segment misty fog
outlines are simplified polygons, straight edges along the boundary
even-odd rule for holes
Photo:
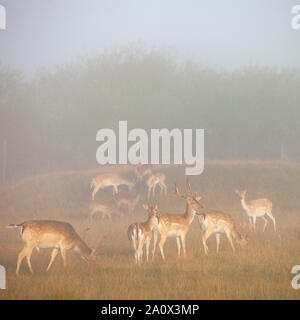
[[[88,168],[97,166],[95,155],[98,144],[95,139],[97,131],[104,127],[116,129],[120,120],[128,120],[129,127],[156,128],[205,128],[205,159],[266,159],[299,160],[300,73],[299,68],[300,31],[292,30],[290,25],[292,1],[159,1],[71,1],[45,0],[11,1],[0,0],[7,10],[7,29],[0,32],[0,165],[5,167],[6,182],[12,182],[26,175],[64,169]]]

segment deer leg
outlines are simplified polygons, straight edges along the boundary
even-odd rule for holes
[[[118,193],[118,186],[114,185],[113,188],[113,195],[119,194]]]
[[[90,223],[92,223],[93,217],[95,213],[95,212],[96,211],[92,210],[89,215],[89,219]]]
[[[54,261],[57,255],[59,250],[56,248],[54,248],[51,254],[51,258],[48,266],[46,270],[46,272],[48,272]]]
[[[152,256],[152,260],[154,259],[155,251],[157,243],[158,233],[157,231],[154,231],[154,239],[153,243]]]
[[[219,252],[220,238],[220,234],[218,233],[216,233],[216,241],[217,247],[216,252],[218,253]]]
[[[167,196],[167,187],[165,183],[163,182],[162,181],[160,187],[161,185],[164,192],[165,196]]]
[[[151,193],[151,189],[152,189],[150,185],[148,188],[147,200],[148,198],[149,200]]]
[[[136,264],[138,264],[138,252],[136,248],[135,251],[135,255],[134,253],[135,259]]]
[[[162,184],[160,183],[159,182],[160,191],[160,195],[162,195],[164,190],[164,188]]]
[[[67,266],[66,254],[66,250],[64,248],[60,247],[60,250],[63,261],[64,268],[68,267]]]
[[[159,247],[160,251],[163,261],[165,261],[164,251],[163,250],[164,244],[166,240],[166,236],[161,236],[160,242],[159,243]]]
[[[16,271],[16,275],[19,276],[19,272],[21,265],[22,261],[27,254],[28,248],[26,247],[24,247],[21,251],[18,256],[17,265]]]
[[[148,263],[149,259],[149,250],[151,239],[149,236],[146,240],[146,260]]]
[[[256,216],[252,216],[253,222],[253,229],[255,233],[256,218]]]
[[[268,221],[263,215],[262,218],[264,220],[264,224],[263,231],[264,232],[267,224],[268,222]]]
[[[131,243],[134,250],[134,255],[136,264],[138,264],[138,252],[137,247],[136,236],[134,233],[134,235],[131,239]]]
[[[32,274],[34,274],[34,273],[31,263],[31,256],[33,248],[30,248],[28,251],[28,252],[26,256],[27,263]]]
[[[138,248],[138,262],[141,263],[142,261],[143,254],[143,250],[144,242],[145,240],[143,235],[139,236],[142,237],[139,241]]]
[[[178,237],[176,237],[177,247],[178,252],[178,256],[180,256],[181,246],[180,242],[180,238]]]
[[[184,257],[186,257],[186,250],[185,239],[185,235],[182,235],[181,238],[181,242],[183,250]]]
[[[266,212],[268,216],[269,216],[273,223],[274,227],[274,231],[276,232],[276,222],[274,216],[272,214],[271,210],[267,210],[267,212]]]
[[[98,191],[100,188],[100,186],[95,187],[97,186],[95,186],[93,191],[92,194],[92,200],[95,200],[95,195]]]
[[[207,240],[210,236],[211,234],[212,233],[206,230],[202,237],[203,244],[205,253],[207,256],[208,252],[208,247],[206,243]]]
[[[233,252],[235,252],[235,248],[233,242],[231,234],[228,230],[226,233],[225,231],[228,240],[232,248]]]

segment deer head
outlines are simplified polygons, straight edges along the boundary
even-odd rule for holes
[[[190,184],[188,179],[187,178],[186,187],[186,193],[189,195],[184,195],[180,193],[178,188],[176,183],[175,186],[175,194],[180,197],[186,200],[187,203],[197,215],[201,213],[202,212],[204,207],[198,202],[201,200],[201,197],[196,193],[192,191]]]

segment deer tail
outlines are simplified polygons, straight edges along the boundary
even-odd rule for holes
[[[23,227],[23,223],[19,224],[10,224],[5,227],[7,228],[14,228]]]

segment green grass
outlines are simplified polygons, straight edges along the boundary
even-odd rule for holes
[[[262,222],[258,218],[256,234],[250,234],[248,247],[244,250],[238,248],[234,254],[223,235],[221,239],[220,254],[215,254],[216,244],[213,236],[207,241],[211,253],[205,257],[202,245],[200,228],[195,218],[187,237],[187,259],[177,258],[175,239],[168,239],[165,246],[166,261],[164,264],[157,249],[154,262],[137,267],[134,263],[133,255],[127,236],[127,227],[132,222],[145,220],[147,215],[142,208],[142,203],[146,202],[144,186],[142,190],[144,195],[134,214],[111,220],[96,217],[93,225],[87,236],[86,241],[90,246],[98,249],[101,253],[97,261],[88,266],[74,253],[68,252],[68,268],[64,271],[60,255],[55,261],[52,269],[46,274],[45,269],[50,258],[50,251],[46,249],[33,253],[32,262],[35,274],[31,276],[24,260],[20,278],[15,277],[15,269],[17,256],[23,245],[18,231],[4,228],[8,223],[15,223],[31,219],[56,219],[70,222],[81,235],[88,224],[87,215],[91,194],[89,188],[91,178],[100,170],[63,172],[53,173],[30,178],[2,191],[0,198],[0,263],[6,267],[8,274],[6,291],[0,291],[0,299],[300,299],[300,292],[291,288],[291,270],[293,266],[300,263],[300,217],[299,213],[300,165],[291,163],[255,162],[207,162],[202,176],[190,177],[192,188],[200,193],[203,205],[210,209],[220,209],[232,214],[237,224],[247,218],[233,189],[239,188],[248,189],[248,200],[267,196],[273,203],[273,213],[276,218],[278,229],[277,234],[273,231],[271,221],[268,225],[266,231],[262,234]],[[169,195],[166,199],[156,196],[161,209],[171,212],[184,212],[185,202],[173,194],[173,183],[177,182],[183,192],[185,177],[183,167],[170,166],[157,169],[166,172]],[[119,170],[129,177],[132,173],[125,167],[110,167],[101,170]],[[103,190],[96,195],[98,199],[111,198],[111,190]]]

